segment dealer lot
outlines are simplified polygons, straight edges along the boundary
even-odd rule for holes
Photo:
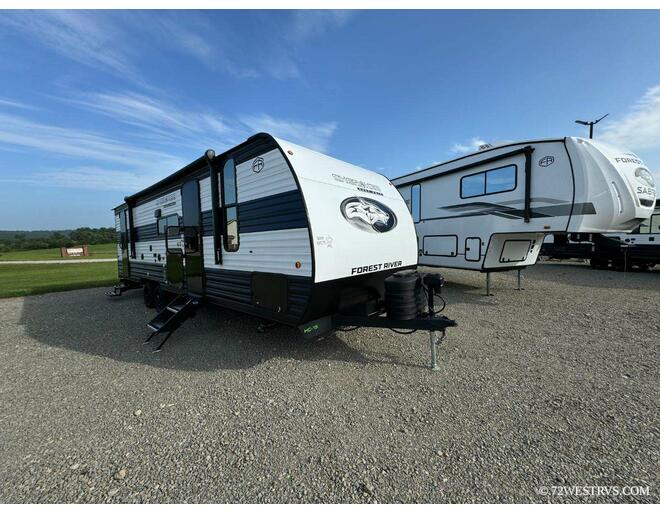
[[[524,291],[515,291],[515,274],[493,275],[494,297],[483,297],[485,277],[473,272],[442,270],[448,281],[446,314],[459,322],[440,349],[440,372],[429,371],[428,334],[399,335],[385,330],[361,329],[309,343],[293,329],[281,326],[260,334],[256,318],[206,307],[175,333],[159,355],[141,344],[148,333],[144,323],[151,318],[138,291],[117,299],[105,298],[102,288],[0,300],[0,502],[309,502],[606,501],[658,502],[659,422],[660,272],[622,273],[592,270],[583,265],[544,263],[525,271]],[[650,493],[631,496],[561,494],[563,486],[639,486]]]

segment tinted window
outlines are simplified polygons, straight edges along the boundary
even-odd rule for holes
[[[517,168],[514,164],[509,166],[503,167],[465,176],[461,180],[460,194],[461,198],[466,198],[491,194],[514,190],[516,187],[516,176]]]
[[[226,218],[227,222],[226,227],[226,240],[225,247],[227,251],[237,251],[239,247],[239,240],[237,216],[237,207],[233,206],[226,209]]]
[[[178,226],[179,222],[178,215],[174,214],[169,216],[158,218],[158,234],[165,235],[168,226]]]
[[[472,175],[461,178],[461,197],[465,198],[469,197],[478,196],[485,194],[485,173],[481,173]]]
[[[493,170],[486,172],[486,194],[508,191],[515,189],[516,181],[516,170],[515,166],[506,166],[508,167]]]
[[[660,233],[660,214],[656,214],[651,217],[650,222],[650,233],[654,233],[655,234]]]
[[[414,222],[419,222],[421,215],[421,186],[418,184],[412,186],[411,191],[411,211]]]
[[[197,180],[192,180],[183,184],[181,192],[182,214],[182,225],[188,227],[198,227],[200,224],[200,207],[199,184]]]
[[[223,187],[224,201],[223,208],[225,216],[225,222],[224,245],[226,251],[230,252],[238,250],[240,242],[238,227],[238,214],[237,197],[236,174],[235,164],[233,159],[229,159],[225,164],[223,170]]]
[[[228,205],[236,203],[236,172],[234,163],[234,159],[229,159],[224,166],[223,174],[224,196],[224,203]]]

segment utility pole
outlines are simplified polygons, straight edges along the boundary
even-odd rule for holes
[[[600,118],[594,121],[589,121],[575,120],[575,123],[587,126],[589,126],[589,138],[593,140],[593,127],[603,119],[609,115],[609,113],[606,114]]]

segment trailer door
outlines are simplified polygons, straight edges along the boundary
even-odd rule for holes
[[[203,264],[201,238],[201,220],[199,186],[198,180],[194,179],[184,183],[182,187],[182,233],[185,261],[185,269],[186,287],[189,292],[199,294],[203,294]]]
[[[159,227],[159,232],[165,232],[166,254],[166,281],[177,288],[193,294],[203,294],[203,266],[200,229],[201,217],[200,213],[199,182],[195,179],[184,183],[181,190],[182,216],[179,220],[177,215],[172,215],[162,218],[163,227]]]
[[[120,230],[120,238],[121,260],[120,273],[122,278],[129,278],[129,247],[127,215],[128,209],[124,209],[119,212]]]

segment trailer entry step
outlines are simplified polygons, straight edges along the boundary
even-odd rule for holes
[[[164,338],[153,351],[155,353],[159,352],[171,334],[179,328],[187,318],[191,317],[199,303],[199,299],[184,295],[180,295],[175,298],[146,325],[152,331],[143,344],[148,344],[153,337],[157,334],[166,334]]]

